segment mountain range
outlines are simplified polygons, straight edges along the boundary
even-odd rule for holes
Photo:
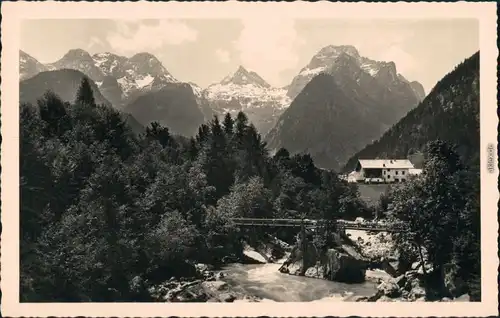
[[[479,82],[480,78],[479,69],[480,53],[478,52],[467,59],[439,81],[419,106],[412,110],[396,124],[383,134],[381,138],[365,147],[349,159],[343,171],[352,171],[359,159],[392,158],[403,158],[413,156],[422,152],[427,142],[438,139],[449,142],[457,146],[457,150],[463,161],[470,167],[478,167],[480,158],[479,147],[480,143],[479,134],[480,130],[479,109],[480,105]]]
[[[170,127],[176,134],[193,135],[198,125],[210,119],[215,115],[221,116],[228,112],[234,114],[243,110],[261,134],[266,135],[271,151],[285,146],[292,153],[309,151],[321,167],[336,169],[342,166],[348,158],[381,135],[421,101],[425,95],[422,84],[408,80],[396,72],[396,65],[392,62],[380,62],[361,56],[354,46],[336,46],[332,45],[322,48],[285,88],[273,87],[257,74],[241,66],[233,73],[204,89],[193,83],[183,83],[175,78],[154,55],[145,52],[126,57],[107,52],[92,54],[80,49],[69,50],[60,60],[44,65],[25,52],[20,51],[20,81],[35,79],[37,75],[70,69],[79,71],[93,81],[103,97],[116,108],[132,115],[145,127],[154,119]],[[52,85],[62,88],[55,78],[58,73],[42,76],[49,81],[39,84],[46,89]],[[66,91],[61,95],[70,97]]]
[[[398,121],[421,101],[423,94],[422,85],[416,82],[412,84],[398,73],[394,62],[377,62],[360,56],[358,51],[352,46],[327,46],[318,52],[293,80],[288,90],[288,96],[294,99],[290,107],[284,112],[275,126],[266,137],[270,149],[287,148],[291,153],[308,152],[320,167],[337,170],[342,167],[351,156],[368,144],[379,138],[383,133]]]

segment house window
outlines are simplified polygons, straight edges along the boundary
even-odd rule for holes
[[[387,171],[390,171],[390,168],[388,168]]]
[[[395,171],[395,174],[398,175],[398,171]]]
[[[386,175],[386,171],[384,169],[383,174]]]
[[[395,182],[399,182],[399,179],[397,178],[395,178]]]
[[[390,175],[388,175],[387,178],[390,179]]]
[[[405,175],[405,171],[402,171],[402,175]]]

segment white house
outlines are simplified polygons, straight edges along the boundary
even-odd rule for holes
[[[389,183],[406,181],[410,173],[410,169],[414,173],[418,173],[411,162],[406,159],[378,159],[376,160],[358,160],[356,168],[352,175],[352,179],[356,179],[357,182],[362,181],[369,183]]]

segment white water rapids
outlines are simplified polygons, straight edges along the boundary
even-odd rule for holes
[[[372,295],[376,290],[376,284],[373,282],[367,282],[359,284],[348,284],[319,279],[283,274],[278,271],[281,265],[280,263],[271,263],[269,264],[248,265],[238,264],[231,264],[225,267],[223,271],[226,275],[224,279],[236,292],[252,296],[256,296],[268,301],[287,302],[330,301],[348,301],[353,295],[368,296]]]

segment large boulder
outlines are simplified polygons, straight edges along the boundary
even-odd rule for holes
[[[303,262],[300,258],[300,260],[293,261],[286,263],[283,264],[279,269],[280,272],[285,274],[296,275],[298,276],[301,275],[303,267]]]
[[[358,282],[362,282],[365,280],[366,262],[362,257],[345,249],[341,251],[336,249],[328,249],[323,261],[324,267],[324,277],[330,280],[336,281],[353,283]]]
[[[243,258],[244,263],[251,264],[263,264],[267,263],[267,259],[261,254],[258,252],[257,251],[248,249],[248,250],[243,251]]]
[[[303,275],[308,277],[319,278],[342,282],[353,283],[363,282],[365,279],[365,273],[367,266],[367,261],[354,247],[347,244],[339,244],[339,246],[320,252],[312,244],[308,244],[306,248],[305,255],[302,251],[295,247],[292,251],[289,257],[279,269],[280,272],[295,275]]]

